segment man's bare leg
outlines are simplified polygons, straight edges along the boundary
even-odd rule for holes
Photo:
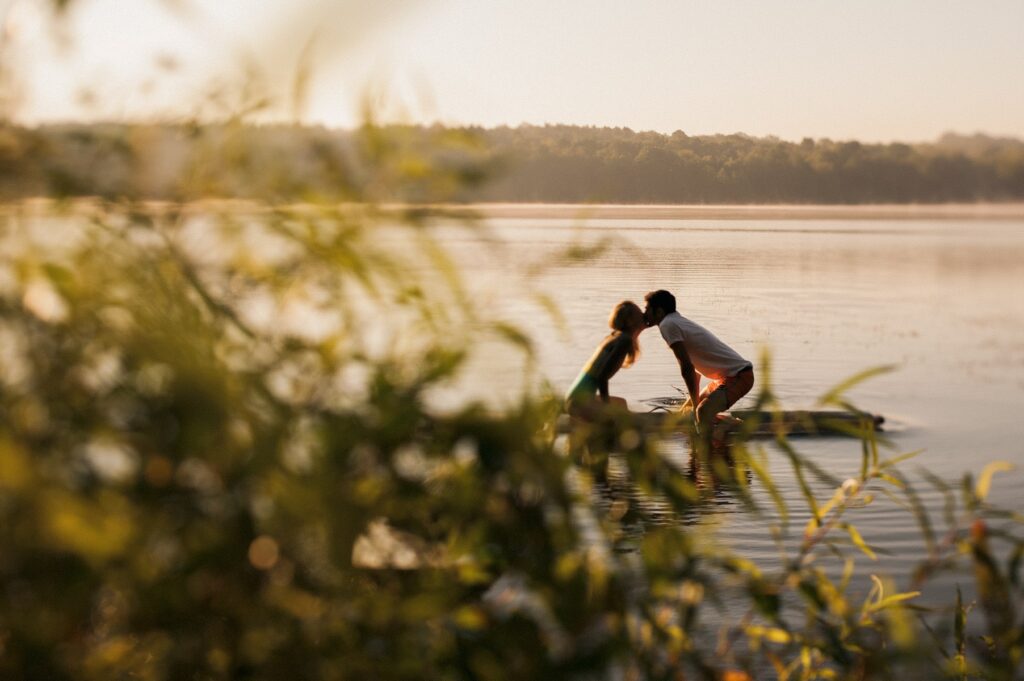
[[[724,390],[715,390],[700,402],[697,408],[696,415],[696,421],[699,431],[709,438],[716,423],[716,416],[728,408],[728,397]]]

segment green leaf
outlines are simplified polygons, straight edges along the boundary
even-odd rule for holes
[[[788,524],[789,517],[788,508],[783,497],[770,474],[767,470],[762,461],[755,460],[754,455],[747,457],[748,465],[762,483],[769,494],[779,513],[784,527]]]
[[[956,497],[951,487],[948,483],[929,471],[921,469],[920,474],[937,490],[942,494],[944,499],[943,514],[946,524],[950,527],[956,526]]]
[[[917,450],[898,455],[882,461],[878,464],[878,469],[884,469],[915,457],[926,451],[923,449],[919,449]]]
[[[858,373],[846,379],[835,386],[819,399],[818,404],[823,405],[833,404],[832,405],[840,404],[842,395],[849,390],[859,384],[871,378],[894,371],[897,367],[894,365],[885,365],[868,369]]]
[[[1011,555],[1007,567],[1007,574],[1012,584],[1016,586],[1020,586],[1020,578],[1019,573],[1021,564],[1024,557],[1024,543],[1019,543]]]
[[[872,606],[872,610],[881,610],[896,604],[915,598],[922,593],[918,591],[900,593],[889,596],[882,599]]]
[[[853,524],[845,523],[842,526],[847,532],[855,545],[872,560],[877,560],[877,556],[875,553],[867,544],[860,533]]]
[[[561,308],[552,297],[544,293],[534,292],[531,297],[534,303],[543,309],[562,337],[567,340],[569,337],[569,327],[565,316]]]
[[[531,338],[514,326],[504,322],[496,322],[491,327],[494,332],[500,337],[512,345],[516,346],[529,356],[532,356],[534,350]]]
[[[986,465],[979,477],[975,489],[975,495],[979,501],[984,501],[990,490],[992,478],[996,472],[1007,472],[1015,469],[1014,465],[1005,461],[995,461]]]
[[[747,634],[752,637],[775,643],[782,644],[789,643],[792,639],[790,633],[781,628],[752,625],[747,628]]]
[[[909,501],[909,507],[904,507],[913,514],[921,530],[930,554],[934,554],[936,546],[936,540],[930,517],[926,509],[912,485],[908,482],[903,490]]]
[[[904,489],[905,485],[903,481],[889,474],[885,473],[879,473],[877,477],[889,483],[893,486],[900,489]]]
[[[959,584],[956,589],[956,599],[954,615],[954,635],[957,653],[962,656],[965,651],[965,638],[964,634],[966,617],[966,611],[963,605],[961,592]]]

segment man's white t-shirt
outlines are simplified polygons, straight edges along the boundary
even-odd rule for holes
[[[682,316],[677,311],[666,315],[659,324],[660,332],[669,346],[682,341],[697,372],[708,379],[719,381],[736,374],[746,368],[752,366],[751,362],[743,358],[704,327]]]

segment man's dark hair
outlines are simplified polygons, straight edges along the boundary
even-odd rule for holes
[[[652,292],[647,293],[644,298],[650,308],[655,309],[660,308],[667,314],[676,311],[676,300],[672,293],[665,290],[657,290]]]

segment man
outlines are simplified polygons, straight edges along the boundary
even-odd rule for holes
[[[754,382],[753,365],[703,327],[676,312],[676,298],[667,290],[656,290],[645,295],[646,307],[644,313],[648,325],[658,325],[660,332],[677,359],[689,396],[681,411],[692,409],[697,431],[710,436],[716,415],[725,411],[751,390]],[[701,392],[700,383],[702,375],[710,381]]]

